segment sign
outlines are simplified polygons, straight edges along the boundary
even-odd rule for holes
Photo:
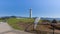
[[[34,24],[34,28],[35,30],[40,19],[38,16],[35,20]]]

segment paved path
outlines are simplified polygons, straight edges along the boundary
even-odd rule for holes
[[[8,24],[4,22],[0,22],[0,34],[31,34],[33,33],[29,33],[22,31],[15,30],[8,25]]]

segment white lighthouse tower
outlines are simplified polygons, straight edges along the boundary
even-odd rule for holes
[[[30,18],[32,18],[32,8],[30,8]]]

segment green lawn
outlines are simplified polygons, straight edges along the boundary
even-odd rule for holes
[[[34,22],[34,19],[24,18],[19,19],[13,18],[11,18],[7,20],[7,23],[15,29],[22,30],[23,30],[25,29],[17,25],[17,23],[23,22],[24,23],[30,23]]]
[[[24,30],[24,28],[17,25],[20,23],[24,23],[29,24],[34,23],[34,19],[26,18],[19,18],[21,19],[14,18],[10,18],[6,20],[9,25],[15,29],[22,30]],[[0,22],[2,21],[4,20],[0,20]],[[40,19],[39,24],[41,21]]]

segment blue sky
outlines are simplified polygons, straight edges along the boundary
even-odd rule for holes
[[[29,15],[29,8],[32,8],[32,16],[35,17],[60,17],[60,0],[0,0],[0,17],[5,16],[13,16],[11,15],[18,16],[23,16],[28,17]]]

